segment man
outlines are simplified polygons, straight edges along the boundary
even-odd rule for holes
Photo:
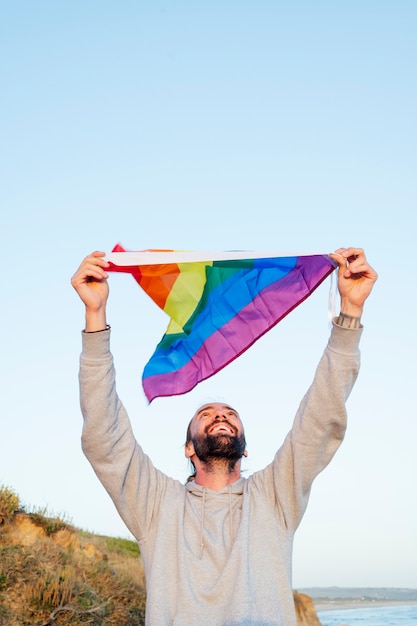
[[[95,252],[85,258],[72,279],[72,284],[85,304],[86,320],[80,364],[81,409],[84,417],[83,450],[127,526],[140,545],[147,581],[146,623],[151,626],[290,626],[296,625],[291,579],[293,537],[305,511],[313,480],[330,461],[343,439],[346,426],[345,403],[356,379],[359,367],[359,343],[363,307],[377,277],[360,248],[341,248],[331,255],[338,263],[338,286],[341,299],[341,313],[334,321],[330,339],[318,366],[313,383],[301,403],[291,430],[269,466],[246,479],[240,476],[241,457],[246,454],[244,428],[235,408],[217,402],[205,405],[196,412],[189,425],[185,450],[195,469],[195,477],[184,485],[158,471],[135,440],[127,414],[116,392],[114,367],[109,345],[110,331],[106,318],[106,304],[109,293],[104,252]]]

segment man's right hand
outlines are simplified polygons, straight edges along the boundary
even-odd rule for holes
[[[105,252],[95,251],[84,259],[72,278],[71,283],[85,305],[86,309],[86,332],[91,332],[106,329],[106,305],[109,293],[108,276],[104,268],[110,267],[108,262],[104,260]]]

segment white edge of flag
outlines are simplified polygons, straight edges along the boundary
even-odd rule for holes
[[[105,254],[105,260],[112,263],[117,266],[157,265],[163,264],[213,261],[265,258],[290,257],[319,255],[329,257],[328,253],[316,252],[290,252],[268,251],[256,251],[250,250],[238,251],[159,251],[144,250],[144,251],[113,252]]]

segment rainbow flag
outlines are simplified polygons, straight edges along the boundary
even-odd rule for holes
[[[150,403],[156,397],[184,394],[234,360],[310,295],[335,268],[335,264],[329,256],[320,254],[302,255],[284,255],[243,251],[214,253],[206,252],[149,250],[129,253],[118,244],[106,258],[110,264],[109,271],[131,273],[140,286],[170,318],[167,330],[144,369],[142,380],[145,394]]]

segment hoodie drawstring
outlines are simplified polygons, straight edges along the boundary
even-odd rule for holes
[[[202,510],[201,516],[200,533],[200,553],[199,558],[202,559],[204,548],[204,541],[203,537],[204,529],[205,507],[206,499],[206,490],[207,489],[203,488]]]
[[[232,492],[231,485],[228,485],[229,501],[229,515],[230,531],[231,543],[232,545],[234,541],[233,524],[233,519],[232,498]]]

